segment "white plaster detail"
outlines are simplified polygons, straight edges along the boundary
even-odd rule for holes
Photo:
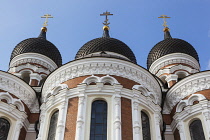
[[[0,118],[6,118],[10,123],[10,128],[8,136],[8,139],[14,140],[18,140],[21,128],[23,127],[24,122],[27,118],[27,116],[25,112],[23,111],[18,110],[15,105],[6,103],[0,101]],[[2,97],[6,97],[7,95],[8,99],[10,98],[7,94],[9,93],[2,93],[0,94],[4,96],[0,96]]]
[[[176,111],[177,112],[181,112],[182,111],[184,107],[188,106],[193,105],[194,101],[200,101],[206,99],[203,95],[199,94],[194,94],[191,96],[186,100],[181,100],[177,106]]]
[[[180,112],[176,112],[174,116],[173,115],[173,120],[171,124],[172,130],[175,131],[176,127],[179,131],[181,140],[187,140],[191,138],[190,136],[189,129],[190,124],[195,120],[201,120],[205,137],[207,139],[209,139],[210,137],[210,101],[209,101],[202,95],[193,94],[192,97],[185,101],[185,103],[185,104],[189,104]],[[200,100],[198,104],[194,104],[193,106],[193,102],[196,100]],[[180,103],[180,107],[181,109],[181,104],[183,104],[184,102]],[[189,105],[190,104],[192,105]]]
[[[93,76],[88,77],[85,79],[84,79],[82,83],[86,83],[88,85],[91,83],[105,83],[103,84],[107,83],[112,84],[110,85],[119,84],[117,80],[113,77],[108,75],[106,76],[100,77],[92,75]]]
[[[167,75],[165,80],[169,83],[171,81],[176,81],[177,83],[178,76],[175,74],[169,74],[171,75]]]
[[[183,79],[174,85],[167,93],[166,97],[166,101],[164,105],[163,113],[166,114],[170,114],[170,113],[174,106],[184,98],[189,95],[203,90],[210,89],[210,71],[204,71],[206,72],[197,73],[193,75],[187,77]]]
[[[159,77],[162,75],[167,73],[168,74],[173,74],[171,73],[178,74],[181,70],[181,72],[185,73],[185,77],[189,75],[190,72],[191,74],[199,72],[199,70],[191,68],[191,67],[180,64],[176,64],[178,65],[172,65],[168,66],[163,69],[160,69],[155,75]]]
[[[18,55],[11,60],[10,63],[10,68],[17,66],[21,64],[28,63],[35,63],[43,66],[47,68],[51,71],[55,70],[57,67],[57,66],[53,60],[52,60],[48,57],[41,54],[35,53],[25,53]]]
[[[125,61],[111,58],[98,58],[94,57],[96,58],[89,58],[77,60],[67,64],[54,71],[52,74],[50,74],[48,78],[47,78],[43,87],[43,97],[46,97],[49,92],[55,87],[59,85],[59,84],[74,78],[87,75],[99,74],[120,76],[134,81],[140,83],[148,89],[149,89],[157,96],[158,104],[160,104],[161,96],[161,90],[159,86],[158,82],[148,71],[137,65],[130,62]]]
[[[43,68],[39,66],[27,63],[26,64],[22,64],[17,66],[11,67],[10,68],[8,72],[13,73],[17,76],[16,72],[17,73],[21,73],[25,71],[29,71],[29,70],[37,73],[45,73],[46,75],[50,74],[50,70],[49,70],[45,68]],[[20,77],[19,75],[18,77]]]
[[[156,74],[157,73],[159,69],[171,64],[181,63],[186,64],[191,66],[195,69],[199,71],[200,70],[200,66],[197,60],[191,56],[183,53],[171,53],[173,54],[169,54],[162,57],[153,62],[149,69],[150,72],[154,74]]]
[[[35,113],[39,111],[39,108],[33,104],[37,104],[36,95],[34,91],[30,86],[20,79],[13,75],[5,72],[0,71],[0,89],[1,89],[10,93],[11,93],[16,96],[22,101],[26,104],[32,113]]]
[[[149,91],[147,88],[142,85],[135,85],[131,88],[139,91],[140,91],[142,95],[143,94],[145,96],[149,96],[152,100],[154,103],[158,104],[159,101],[157,99],[156,93],[155,95],[154,93]]]

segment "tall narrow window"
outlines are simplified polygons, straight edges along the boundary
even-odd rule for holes
[[[10,125],[9,121],[5,120],[7,119],[1,118],[0,119],[0,140],[7,140],[8,135],[10,127]]]
[[[97,100],[92,103],[91,118],[91,123],[90,136],[90,140],[107,140],[107,103],[105,101],[101,100]]]
[[[196,120],[192,122],[189,127],[190,130],[191,140],[205,140],[205,138],[203,130],[202,124],[200,120]]]
[[[56,131],[58,119],[59,111],[56,111],[52,116],[50,122],[49,130],[48,135],[48,140],[55,140]]]
[[[143,140],[151,140],[150,129],[150,124],[148,115],[142,111],[141,110],[141,114],[142,128]]]

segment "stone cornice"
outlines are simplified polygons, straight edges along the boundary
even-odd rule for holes
[[[35,63],[43,66],[47,68],[51,71],[55,70],[57,67],[57,66],[54,61],[47,57],[43,55],[36,53],[23,53],[25,54],[21,54],[13,58],[10,62],[10,68],[17,66],[21,64],[28,63]]]
[[[163,113],[166,114],[170,114],[170,113],[174,106],[184,98],[187,96],[196,92],[208,89],[210,89],[210,71],[204,71],[206,72],[201,72],[187,77],[176,84],[167,92],[166,101],[164,105],[164,108]]]
[[[31,112],[34,112],[34,105],[36,101],[36,94],[35,92],[30,86],[20,79],[13,75],[5,72],[0,71],[0,89],[1,89],[8,92],[13,94],[20,99],[27,105]],[[37,110],[36,108],[35,110]]]
[[[49,75],[49,76],[46,80],[44,85],[43,88],[42,96],[44,97],[54,88],[59,85],[59,84],[74,78],[87,75],[101,74],[108,75],[114,75],[126,78],[134,81],[141,84],[142,85],[148,89],[150,89],[153,93],[157,94],[158,98],[161,99],[161,90],[159,84],[155,78],[146,70],[139,66],[130,62],[112,58],[85,58],[87,59],[82,59],[68,63],[68,64],[64,65]]]
[[[191,66],[197,70],[200,70],[200,66],[197,60],[191,56],[183,53],[171,53],[173,54],[169,54],[162,57],[153,62],[149,69],[150,72],[154,74],[156,74],[157,73],[159,69],[171,64],[186,64]]]

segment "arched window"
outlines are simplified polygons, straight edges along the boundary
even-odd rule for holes
[[[8,132],[9,134],[10,125],[9,121],[5,120],[7,119],[1,118],[0,119],[0,140],[7,140]]]
[[[147,114],[145,112],[141,111],[141,116],[142,126],[142,130],[143,140],[151,140],[150,129],[150,125],[149,118]]]
[[[90,140],[107,140],[107,103],[105,101],[101,100],[97,100],[92,103],[91,117],[91,121],[90,136]]]
[[[50,123],[48,135],[48,140],[55,140],[56,131],[58,119],[59,111],[58,111],[54,112],[54,113],[51,118]]]
[[[203,130],[202,124],[200,120],[196,120],[192,122],[189,127],[190,130],[191,140],[205,140],[205,138]]]
[[[30,74],[32,74],[28,71],[26,71],[22,73],[22,78],[25,82],[29,84],[30,80]]]

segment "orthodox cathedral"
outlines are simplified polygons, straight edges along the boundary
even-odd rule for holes
[[[110,36],[107,16],[112,14],[105,12],[106,19],[104,24],[102,37],[96,38],[87,42],[80,48],[75,56],[75,59],[65,64],[62,64],[62,57],[57,47],[46,38],[47,28],[43,27],[40,34],[37,38],[29,38],[24,40],[17,44],[12,52],[8,72],[0,71],[0,140],[210,140],[210,71],[200,71],[199,57],[193,46],[185,40],[173,38],[165,22],[164,25],[164,39],[152,47],[147,59],[147,68],[143,68],[137,64],[135,56],[132,50],[123,42]],[[51,15],[45,15],[46,19]],[[165,15],[161,18],[167,18]]]

